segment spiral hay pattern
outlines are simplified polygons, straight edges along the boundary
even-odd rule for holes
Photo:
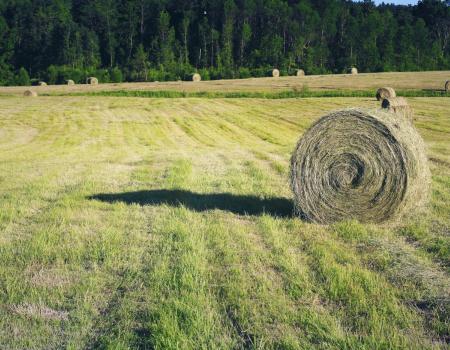
[[[301,76],[305,76],[305,73],[303,69],[298,69],[296,73],[296,76],[301,77]]]
[[[444,88],[446,92],[450,91],[450,80],[448,80],[447,82],[446,80],[445,86]]]
[[[347,219],[356,219],[362,222],[381,223],[392,220],[424,204],[427,199],[430,177],[423,141],[409,120],[394,114],[381,111],[370,111],[351,109],[332,113],[321,118],[310,127],[299,141],[291,158],[291,185],[297,210],[300,216],[309,221],[325,224]]]
[[[277,69],[273,69],[272,72],[272,77],[275,77],[276,78],[280,76],[280,71]]]
[[[194,73],[192,76],[192,81],[195,82],[200,82],[201,80],[201,75],[198,73]]]

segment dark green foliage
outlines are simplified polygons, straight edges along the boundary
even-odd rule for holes
[[[98,69],[94,71],[89,75],[96,77],[100,83],[108,83],[110,82],[110,78],[109,71],[106,69]]]
[[[249,68],[243,67],[242,66],[239,70],[239,78],[243,79],[248,78],[252,77],[251,76],[251,73]]]
[[[46,77],[49,84],[53,85],[57,83],[58,77],[58,67],[56,67],[53,65],[52,65],[48,67]]]
[[[29,76],[27,71],[22,67],[19,70],[17,75],[15,79],[15,85],[22,86],[27,86],[31,85],[30,77]]]
[[[60,84],[64,84],[69,80],[73,80],[76,84],[83,83],[85,82],[87,75],[87,73],[81,69],[77,68],[65,67],[61,67],[61,69],[58,74],[58,83]]]
[[[7,0],[0,3],[0,85],[15,84],[14,72],[24,66],[34,79],[43,79],[51,84],[59,84],[70,78],[79,84],[89,75],[98,76],[101,82],[183,80],[195,71],[201,72],[202,80],[240,78],[267,76],[275,66],[282,75],[292,75],[298,67],[310,74],[341,73],[347,71],[350,66],[355,66],[362,72],[450,69],[450,42],[448,32],[450,25],[450,8],[444,0],[422,0],[417,6],[375,5],[370,1],[356,2],[337,0],[310,1],[306,0],[292,1],[216,0],[197,1],[113,0],[67,0],[29,1]]]
[[[116,67],[110,70],[110,78],[111,82],[115,83],[119,83],[123,81],[123,74],[120,68]]]

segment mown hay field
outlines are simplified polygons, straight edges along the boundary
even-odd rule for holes
[[[401,90],[421,90],[444,91],[446,82],[450,77],[450,71],[434,71],[430,72],[402,72],[380,73],[360,73],[356,75],[348,74],[321,75],[290,76],[244,79],[203,81],[193,83],[193,81],[125,83],[116,83],[93,85],[82,84],[70,85],[59,85],[37,86],[32,88],[40,94],[64,94],[123,90],[132,91],[140,90],[161,91],[180,91],[188,93],[203,92],[279,92],[289,90],[299,90],[305,87],[314,91],[353,90],[375,90],[381,87],[388,86]],[[0,87],[0,95],[22,95],[26,87]]]
[[[374,98],[255,99],[157,99],[114,97],[0,97],[0,349],[112,348],[201,349],[403,349],[446,348],[450,339],[449,321],[450,259],[450,98],[408,98],[415,112],[414,122],[425,141],[432,174],[432,199],[427,211],[393,226],[364,225],[351,221],[326,226],[306,223],[292,215],[292,196],[289,186],[289,158],[299,137],[312,122],[329,111],[358,106],[377,108],[380,103]]]

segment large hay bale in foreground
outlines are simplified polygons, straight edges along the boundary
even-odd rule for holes
[[[192,81],[195,82],[200,82],[201,80],[201,75],[198,73],[194,73],[192,76]]]
[[[345,219],[355,219],[365,222],[382,223],[399,217],[422,205],[427,200],[430,177],[423,141],[409,120],[394,114],[377,111],[351,109],[331,113],[321,118],[312,125],[299,140],[291,159],[291,185],[297,210],[300,216],[307,220],[324,224],[331,223]]]
[[[73,80],[69,79],[70,80],[66,80],[66,84],[71,86],[76,84],[75,83]]]
[[[86,81],[87,84],[93,85],[97,85],[98,83],[98,79],[95,77],[88,77]]]
[[[396,97],[396,93],[394,89],[390,87],[382,87],[377,90],[376,95],[377,100],[380,101],[384,99],[392,98]]]
[[[38,84],[40,86],[47,86],[47,83],[43,81],[39,81]]]
[[[299,76],[304,76],[305,74],[304,70],[302,69],[298,69],[296,73],[296,76],[301,77]]]
[[[26,92],[25,90],[23,96],[28,97],[36,97],[39,95],[34,91],[30,90],[26,90]]]
[[[400,114],[408,116],[411,116],[412,112],[412,110],[408,104],[407,100],[405,98],[401,97],[393,97],[391,98],[387,98],[382,100],[381,107],[386,110],[393,113]]]
[[[450,80],[448,80],[447,82],[446,80],[445,86],[445,90],[446,92],[450,91]]]
[[[352,75],[357,75],[358,73],[358,69],[355,67],[351,67],[350,70],[349,70]]]
[[[280,71],[277,69],[273,69],[272,72],[272,77],[275,77],[276,78],[280,76]]]

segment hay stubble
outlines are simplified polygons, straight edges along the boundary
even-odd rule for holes
[[[335,348],[372,349],[384,344],[391,348],[423,349],[446,344],[434,332],[442,328],[437,315],[431,314],[430,323],[414,303],[425,298],[432,303],[429,292],[397,263],[399,252],[408,263],[408,271],[430,271],[422,267],[432,264],[439,271],[445,270],[429,258],[435,255],[424,249],[422,241],[436,248],[435,231],[423,230],[421,241],[411,244],[394,230],[343,222],[340,226],[309,225],[292,216],[290,191],[287,183],[289,156],[298,137],[325,111],[345,108],[350,105],[377,106],[373,98],[324,98],[277,100],[251,99],[161,99],[45,96],[37,99],[2,97],[0,113],[0,178],[2,190],[0,197],[0,283],[5,293],[0,293],[0,349],[120,348],[203,348],[208,349],[256,347],[271,349],[283,347],[314,349],[320,341]],[[411,99],[417,114],[417,125],[430,146],[430,156],[449,162],[449,99]],[[444,225],[448,213],[449,177],[446,165],[433,163],[433,187],[440,196],[434,196],[430,220]],[[119,200],[110,203],[88,198],[105,192]],[[155,198],[153,190],[173,193],[167,198]],[[180,191],[191,193],[192,199],[175,195]],[[382,240],[386,245],[373,244],[375,239]]]

